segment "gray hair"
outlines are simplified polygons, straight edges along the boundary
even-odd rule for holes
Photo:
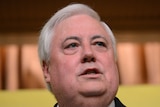
[[[92,9],[86,5],[82,4],[71,4],[69,5],[64,8],[60,10],[52,16],[49,20],[45,25],[42,30],[40,34],[38,48],[38,52],[41,64],[42,64],[43,60],[45,63],[49,63],[48,62],[50,58],[50,54],[51,46],[50,48],[52,40],[52,39],[54,35],[54,30],[55,26],[65,19],[72,16],[80,14],[86,14],[101,22],[104,27],[109,34],[110,38],[111,38],[112,44],[114,51],[116,57],[116,43],[115,38],[112,32],[108,26],[108,25],[103,22],[100,21],[100,16]]]

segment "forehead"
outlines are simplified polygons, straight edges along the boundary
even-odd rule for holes
[[[58,24],[57,25],[55,28],[55,38],[59,38],[63,37],[64,38],[66,36],[76,36],[80,35],[86,37],[90,35],[102,35],[107,37],[108,39],[108,35],[109,35],[107,31],[105,30],[103,26],[100,22],[101,21],[99,21],[95,19],[90,16],[82,14],[80,15],[75,15],[70,17],[66,19],[65,19]]]

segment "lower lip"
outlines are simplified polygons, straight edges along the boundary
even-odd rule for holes
[[[83,77],[89,79],[96,79],[101,77],[103,75],[99,73],[100,74],[90,74],[80,75]]]

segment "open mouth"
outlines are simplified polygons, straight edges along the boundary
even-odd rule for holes
[[[96,69],[89,69],[85,70],[82,74],[83,75],[96,74],[100,74],[100,72]]]

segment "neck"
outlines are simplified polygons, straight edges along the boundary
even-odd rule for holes
[[[78,104],[68,102],[67,104],[61,104],[56,106],[59,107],[115,107],[115,104],[114,99],[110,104],[102,103],[104,104],[100,103],[95,103],[98,101],[94,102],[96,101],[91,102],[93,101],[86,101],[88,100],[84,101],[83,103],[76,103]]]

